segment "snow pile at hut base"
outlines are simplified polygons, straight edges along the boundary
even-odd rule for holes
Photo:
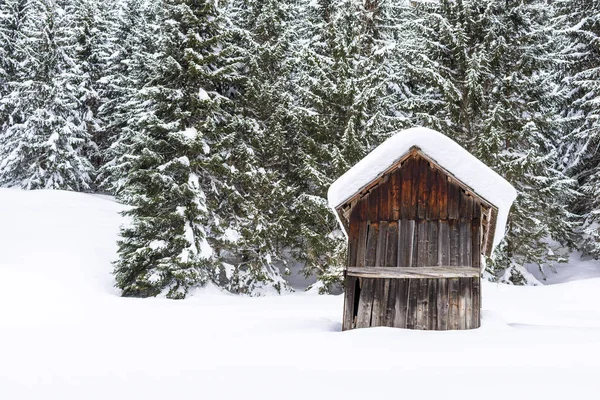
[[[519,287],[483,283],[483,327],[473,331],[427,332],[385,328],[372,328],[340,332],[343,302],[342,296],[321,296],[311,293],[253,298],[225,294],[210,285],[182,302],[158,298],[143,299],[121,298],[114,287],[110,261],[114,261],[121,206],[109,198],[76,193],[41,191],[0,190],[0,399],[17,400],[58,399],[62,400],[181,399],[335,399],[406,398],[479,400],[597,398],[600,386],[600,265],[586,271],[588,279],[547,286]]]
[[[409,152],[411,148],[415,146],[483,198],[498,208],[498,214],[493,248],[502,240],[510,208],[517,195],[515,188],[503,178],[451,139],[440,133],[424,127],[418,127],[400,131],[396,133],[376,148],[339,178],[330,187],[328,193],[329,206],[334,209],[343,203],[379,176],[397,161]]]

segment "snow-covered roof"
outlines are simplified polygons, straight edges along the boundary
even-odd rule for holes
[[[414,147],[418,147],[420,151],[453,175],[457,179],[473,190],[476,195],[484,199],[498,209],[497,219],[492,247],[496,246],[503,238],[510,208],[517,195],[516,191],[512,185],[499,175],[451,139],[436,131],[421,126],[400,131],[396,133],[376,148],[339,178],[330,187],[328,193],[328,201],[331,208],[336,209],[380,176]]]

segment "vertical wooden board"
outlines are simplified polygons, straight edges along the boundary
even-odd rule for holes
[[[437,330],[448,330],[448,312],[449,308],[448,285],[448,279],[439,279],[437,291]]]
[[[410,267],[414,266],[412,262],[413,258],[415,241],[414,240],[416,234],[415,231],[415,220],[401,220],[399,223],[399,228],[398,265],[400,267]]]
[[[415,329],[417,322],[418,293],[419,291],[419,279],[407,279],[408,283],[408,298],[407,307],[406,328],[411,329]]]
[[[384,291],[386,298],[386,304],[384,316],[382,326],[393,327],[395,309],[396,291],[398,279],[387,279],[386,287],[384,285]]]
[[[438,313],[437,306],[437,295],[438,281],[441,279],[428,279],[428,308],[429,306],[428,315],[428,325],[427,329],[432,330],[437,330],[437,317]]]
[[[371,325],[372,310],[374,295],[374,279],[368,278],[363,278],[359,298],[358,307],[355,326],[357,328],[365,328]]]
[[[367,242],[365,258],[365,267],[375,267],[377,245],[377,241],[379,232],[378,223],[376,222],[371,222],[368,229],[367,236]]]
[[[449,310],[448,308],[448,326],[447,324],[449,330],[455,330],[459,329],[459,297],[460,283],[459,278],[452,278],[447,280],[448,282]]]
[[[382,181],[379,186],[379,221],[388,221],[390,218],[391,212],[389,199],[390,197],[391,185],[390,178],[390,174],[386,174],[382,179]]]
[[[412,237],[410,248],[411,254],[411,258],[409,267],[418,267],[418,239],[419,241],[418,232],[418,227],[416,221],[412,220],[413,221],[409,221],[409,228],[410,232],[409,233]]]
[[[423,267],[427,266],[428,260],[428,229],[429,221],[424,220],[420,220],[418,223],[418,229],[417,240],[418,238],[417,247],[417,256],[416,267]]]
[[[480,316],[481,308],[481,281],[480,277],[475,277],[477,278],[472,278],[473,280],[472,296],[473,304],[473,318],[472,316],[473,324],[473,328],[478,328],[481,324]]]
[[[400,215],[402,220],[406,220],[414,218],[410,214],[410,210],[412,194],[412,163],[409,157],[404,163],[402,167],[399,171],[401,188],[401,206]]]
[[[356,266],[361,267],[365,267],[365,259],[366,253],[368,232],[369,228],[369,224],[365,221],[360,222],[359,230],[357,250]]]
[[[438,186],[439,178],[440,171],[436,168],[431,168],[429,176],[430,181],[429,190],[429,205],[428,209],[427,218],[432,220],[436,220],[440,218],[440,207],[439,190]]]
[[[460,265],[460,245],[459,224],[459,220],[449,220],[450,246],[450,252],[449,265],[454,266]]]
[[[420,173],[419,166],[419,160],[422,159],[418,156],[410,159],[413,164],[411,171],[412,172],[411,183],[412,183],[411,196],[409,211],[409,218],[413,219],[417,219],[417,215],[419,192]]]
[[[359,222],[357,221],[351,222],[349,227],[348,238],[348,251],[347,266],[353,267],[357,265],[358,235],[359,237]]]
[[[448,186],[447,175],[441,171],[438,171],[437,187],[438,187],[439,218],[443,220],[448,219]]]
[[[472,220],[473,218],[473,211],[474,201],[473,197],[467,194],[463,194],[462,199],[466,204],[465,207],[465,212],[464,214],[465,220]]]
[[[429,205],[429,174],[430,170],[428,162],[422,158],[418,158],[418,169],[419,173],[418,180],[417,212],[417,219],[427,219],[427,212]]]
[[[461,188],[459,188],[459,219],[464,220],[466,219],[468,212],[469,205],[468,198],[465,191]]]
[[[449,220],[439,220],[438,241],[438,253],[439,265],[450,265],[450,235]]]
[[[428,328],[429,312],[429,308],[428,283],[429,279],[414,279],[417,283],[418,288],[417,309],[417,316],[415,329],[425,330]]]
[[[380,186],[378,185],[372,189],[369,193],[368,198],[368,219],[372,222],[379,221],[379,211],[378,213],[379,205],[379,198]]]
[[[389,267],[397,267],[398,251],[398,222],[394,221],[389,222],[387,227],[386,248],[386,253],[384,266]]]
[[[439,265],[439,253],[438,249],[439,243],[439,220],[435,220],[431,221],[428,221],[428,257],[427,266],[434,266]]]
[[[408,253],[406,237],[405,231],[406,229],[407,221],[399,220],[398,223],[398,239],[397,252],[397,256],[396,267],[408,267]]]
[[[480,232],[480,223],[479,219],[473,219],[471,222],[471,267],[481,268],[481,261],[480,263],[481,258],[480,245],[481,241]]]
[[[344,306],[343,315],[342,330],[348,330],[353,328],[355,295],[355,291],[356,281],[359,278],[347,276],[344,282]]]
[[[384,297],[384,287],[385,281],[388,281],[390,279],[383,279],[379,278],[377,279],[373,279],[373,301],[371,321],[370,326],[382,326],[382,320],[384,316],[384,311],[386,306],[387,298],[387,293]]]
[[[464,266],[471,266],[472,261],[471,248],[472,245],[470,236],[471,230],[470,225],[470,221],[460,221],[459,223],[460,251],[459,249],[460,258],[459,265]]]
[[[391,212],[390,219],[391,220],[397,221],[401,216],[400,212],[401,208],[401,200],[402,202],[401,193],[401,175],[400,168],[392,173],[390,178],[391,182],[391,188],[390,195],[389,199]]]
[[[461,191],[459,187],[452,181],[448,181],[448,219],[459,219],[459,206]]]
[[[398,328],[407,328],[407,314],[409,303],[409,279],[396,279],[396,289],[394,303],[394,315],[393,322],[392,326]]]
[[[473,320],[473,300],[472,293],[473,280],[477,278],[464,278],[464,282],[465,286],[464,290],[465,302],[465,329],[474,329]]]
[[[386,257],[386,243],[388,228],[388,221],[380,221],[379,226],[377,243],[376,250],[376,255],[375,262],[374,266],[381,267],[385,265]]]
[[[358,208],[358,217],[360,221],[368,221],[369,197],[370,196],[366,195],[359,199],[357,206]]]
[[[470,284],[470,278],[459,278],[459,293],[458,300],[459,304],[458,308],[459,312],[458,319],[458,329],[462,330],[466,329],[466,316],[467,294],[467,288]]]

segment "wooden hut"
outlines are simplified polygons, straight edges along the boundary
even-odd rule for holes
[[[414,128],[395,134],[331,185],[328,197],[348,237],[348,255],[345,276],[345,292],[343,330],[379,326],[433,330],[470,329],[480,327],[482,256],[488,256],[503,236],[509,208],[516,196],[514,187],[454,142],[440,133],[424,128]]]

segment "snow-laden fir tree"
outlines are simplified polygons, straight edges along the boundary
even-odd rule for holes
[[[590,0],[574,1],[561,0],[556,2],[557,14],[555,21],[555,32],[567,61],[564,71],[565,97],[562,109],[566,124],[563,152],[564,156],[562,164],[568,174],[576,179],[582,195],[578,197],[573,197],[571,204],[573,210],[581,219],[578,246],[584,254],[600,259],[600,2]]]
[[[26,18],[31,15],[27,11],[32,0],[7,0],[0,3],[0,137],[2,137],[9,124],[17,123],[21,120],[19,113],[12,113],[19,100],[15,94],[11,95],[12,91],[17,84],[19,79],[19,71],[26,66],[25,64],[27,56],[24,27]]]
[[[300,256],[308,261],[304,271],[318,275],[323,291],[339,280],[344,251],[343,240],[334,216],[327,206],[325,199],[327,189],[331,182],[363,157],[374,147],[380,143],[394,130],[409,125],[410,105],[406,102],[410,84],[406,66],[409,52],[405,51],[411,34],[405,29],[412,17],[413,10],[408,2],[339,0],[305,1],[304,20],[300,29],[302,47],[300,67],[297,76],[298,93],[302,106],[310,112],[304,119],[306,135],[304,155],[298,159],[307,185],[296,209],[301,211],[296,225],[303,227],[298,237]]]
[[[111,28],[117,20],[118,0],[111,0],[99,2],[92,0],[71,0],[65,11],[72,15],[73,33],[75,41],[74,56],[74,61],[77,65],[81,75],[77,96],[80,102],[80,113],[86,127],[88,135],[92,138],[94,147],[88,156],[96,168],[101,164],[100,152],[108,146],[108,138],[105,134],[105,127],[106,123],[99,114],[99,109],[105,101],[101,83],[109,65],[109,61],[113,56],[115,50],[110,36],[112,32]]]
[[[421,72],[423,84],[435,87],[440,100],[433,97],[426,110],[436,116],[431,121],[434,127],[450,135],[471,152],[506,178],[517,188],[519,195],[512,209],[504,243],[496,253],[489,269],[495,279],[508,282],[521,283],[533,280],[525,269],[526,264],[538,265],[540,269],[562,259],[549,244],[550,239],[569,245],[572,240],[572,218],[566,206],[567,199],[574,195],[573,182],[557,169],[559,153],[560,127],[555,117],[557,84],[554,43],[549,32],[544,26],[552,9],[540,1],[443,1],[437,4],[423,5],[428,10],[422,28],[424,61]]]
[[[162,17],[162,9],[158,0],[126,0],[119,2],[114,19],[108,19],[108,46],[110,54],[99,82],[99,91],[102,102],[98,109],[98,115],[103,124],[101,132],[102,138],[98,140],[101,162],[97,181],[97,185],[104,190],[114,193],[119,193],[125,183],[122,178],[126,177],[130,167],[129,148],[132,139],[139,130],[138,119],[143,113],[145,98],[139,95],[140,91],[151,82],[156,74],[156,62],[161,42],[156,39],[160,36],[160,27],[158,23]]]
[[[75,48],[73,19],[66,9],[68,2],[51,0],[31,0],[26,9],[29,16],[24,19],[22,32],[16,44],[19,51],[24,51],[26,60],[17,72],[17,76],[10,86],[11,118],[5,126],[0,139],[0,185],[15,186],[30,189],[44,188],[83,191],[89,190],[93,179],[94,170],[86,154],[92,143],[80,110],[80,100],[77,96],[82,74],[74,58]]]
[[[156,53],[147,59],[153,63],[153,70],[131,104],[135,108],[126,123],[125,136],[119,137],[115,151],[117,157],[112,169],[118,177],[118,197],[131,207],[125,214],[132,222],[122,229],[119,245],[119,258],[115,266],[117,284],[126,296],[150,296],[163,293],[172,298],[184,297],[189,289],[210,280],[233,291],[251,291],[264,284],[282,285],[276,271],[243,264],[255,255],[238,252],[237,241],[260,227],[248,225],[248,219],[261,219],[262,215],[249,213],[243,201],[253,193],[246,191],[251,184],[246,181],[261,171],[251,170],[253,152],[241,139],[248,126],[243,119],[233,115],[234,104],[231,98],[236,92],[238,62],[228,43],[226,32],[227,22],[219,3],[212,1],[193,1],[171,0],[154,4],[160,13]],[[229,264],[230,259],[240,264]]]

